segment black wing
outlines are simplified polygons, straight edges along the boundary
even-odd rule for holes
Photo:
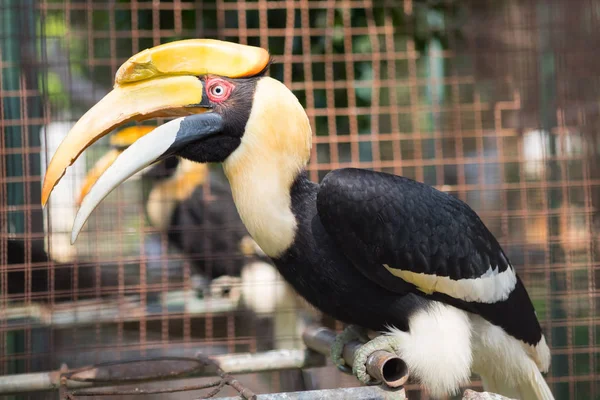
[[[317,199],[318,214],[325,228],[339,247],[362,273],[389,290],[405,292],[408,282],[414,291],[479,314],[506,329],[510,333],[531,343],[537,343],[541,332],[530,301],[522,284],[497,241],[473,210],[460,200],[424,184],[399,176],[359,169],[343,169],[331,172],[323,180]],[[522,317],[513,316],[523,309]],[[513,321],[505,321],[510,314]]]

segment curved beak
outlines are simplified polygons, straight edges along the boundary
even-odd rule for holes
[[[265,49],[214,40],[197,39],[173,42],[145,50],[133,56],[118,69],[116,76],[114,89],[84,115],[74,126],[58,148],[47,168],[42,189],[42,206],[47,203],[50,193],[69,167],[87,147],[112,130],[130,121],[140,121],[160,117],[178,117],[197,114],[207,111],[210,107],[202,82],[198,77],[209,74],[213,74],[231,77],[242,77],[255,75],[267,67],[270,57]]]
[[[197,77],[189,76],[174,76],[157,78],[116,87],[91,109],[82,116],[65,138],[57,150],[47,168],[42,189],[42,206],[47,203],[50,193],[69,167],[87,147],[117,127],[131,121],[140,121],[158,117],[173,117],[197,114],[207,111],[209,104],[203,93],[203,84]]]

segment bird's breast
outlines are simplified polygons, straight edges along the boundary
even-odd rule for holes
[[[324,229],[316,212],[316,204],[305,204],[302,210],[296,210],[297,230],[293,244],[280,257],[272,259],[280,273],[302,297],[322,312],[343,322],[358,325],[375,330],[382,330],[389,324],[405,331],[408,326],[408,317],[422,301],[411,294],[401,294],[391,292],[373,282],[360,272],[335,244]]]

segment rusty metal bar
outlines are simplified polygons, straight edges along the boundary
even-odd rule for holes
[[[141,382],[159,379],[175,379],[181,377],[183,372],[188,376],[214,376],[217,370],[209,365],[191,365],[192,359],[175,358],[167,358],[113,363],[83,368],[69,372],[61,372],[67,389],[107,386],[132,382]],[[233,354],[219,355],[212,358],[225,372],[238,374],[323,366],[325,365],[325,358],[321,355],[328,355],[336,334],[327,328],[313,326],[306,329],[302,337],[309,350],[279,350],[253,354]],[[390,388],[401,387],[408,379],[408,370],[405,363],[396,355],[383,351],[376,351],[367,359],[367,371],[375,380],[380,381]],[[60,387],[61,371],[14,375],[0,377],[0,394],[56,390]],[[348,365],[353,365],[354,355],[363,343],[356,341],[345,346],[343,356]],[[122,379],[114,379],[115,375]]]
[[[402,359],[395,354],[384,351],[375,351],[369,357],[366,364],[368,373],[373,379],[382,383],[391,388],[395,388],[400,387],[405,384],[408,379],[408,368]],[[329,355],[331,346],[337,334],[331,330],[323,327],[314,326],[306,329],[303,334],[303,339],[307,347],[323,355]],[[345,346],[343,352],[343,358],[349,366],[353,366],[355,353],[363,344],[358,341],[352,341]]]
[[[407,400],[404,390],[389,391],[377,386],[367,386],[365,387],[343,388],[287,393],[264,394],[256,396],[254,400],[325,400],[336,399],[371,400]],[[508,398],[497,394],[486,392],[478,392],[468,389],[463,394],[462,400],[511,400]],[[239,397],[228,397],[226,398],[217,398],[214,400],[239,400]]]
[[[0,376],[0,395],[12,393],[20,393],[59,390],[60,385],[61,373],[76,379],[66,379],[65,385],[69,389],[108,386],[125,383],[131,383],[132,379],[105,379],[106,376],[120,376],[115,373],[115,368],[122,370],[124,363],[78,369],[76,373],[67,374],[63,371],[58,371]],[[320,355],[310,351],[302,350],[278,350],[252,354],[241,354],[219,355],[211,357],[225,372],[233,374],[253,373],[289,369],[320,367],[325,366],[325,359]],[[185,376],[190,377],[208,377],[216,375],[216,367],[208,365],[189,370],[189,358],[183,361],[190,373]],[[150,374],[146,376],[141,376],[134,381],[139,382],[150,380],[155,381],[157,377]],[[179,378],[182,374],[172,374],[172,376],[163,376],[161,380]],[[150,359],[145,361],[153,362],[157,360]],[[79,379],[82,375],[86,379]]]
[[[109,323],[117,319],[121,321],[139,321],[141,314],[147,318],[152,318],[152,313],[146,310],[140,300],[139,295],[124,296],[121,300],[110,299],[100,300],[82,300],[55,305],[38,304],[22,305],[7,307],[0,311],[0,318],[4,319],[14,327],[22,320],[34,320],[36,324],[64,328],[87,325],[97,323]],[[180,306],[189,315],[198,316],[232,312],[239,308],[237,301],[227,298],[214,297],[207,299],[196,299],[193,291],[184,291],[180,290],[167,293],[162,296],[167,304]]]
[[[343,388],[285,393],[262,394],[256,396],[256,400],[325,400],[342,399],[365,400],[405,400],[406,398],[404,389],[393,391],[386,390],[378,386],[363,386],[365,387]],[[218,398],[214,400],[239,400],[239,396],[237,397]]]

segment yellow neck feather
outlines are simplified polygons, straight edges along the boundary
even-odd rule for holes
[[[291,209],[290,189],[299,172],[306,166],[310,156],[312,133],[306,113],[294,95],[279,81],[265,77],[257,83],[252,109],[241,144],[228,158],[224,164],[224,170],[230,182],[235,203],[241,218],[250,234],[266,254],[272,257],[278,257],[292,244],[296,230],[296,221]]]

